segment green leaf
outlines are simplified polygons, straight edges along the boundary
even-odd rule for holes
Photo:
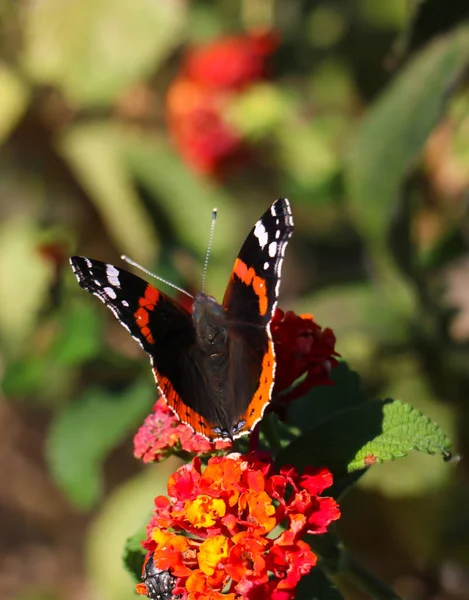
[[[181,41],[186,12],[185,4],[177,0],[158,1],[152,0],[86,0],[67,2],[60,0],[42,0],[29,5],[25,14],[25,44],[23,60],[25,69],[37,82],[57,85],[72,102],[92,106],[109,104],[126,87],[157,68]]]
[[[429,134],[441,119],[452,88],[466,66],[469,58],[469,28],[462,28],[456,32],[433,43],[414,59],[391,83],[368,113],[359,129],[348,156],[347,165],[349,189],[349,200],[355,221],[369,239],[381,242],[384,238],[393,214],[402,179],[412,163],[418,156]]]
[[[310,573],[301,579],[296,590],[295,597],[296,600],[342,600],[342,596],[337,588],[326,576],[319,566],[315,566]]]
[[[344,361],[332,369],[331,375],[334,385],[314,387],[307,395],[292,402],[289,412],[288,423],[302,431],[309,431],[319,423],[339,412],[367,401],[366,397],[363,392],[358,374],[351,370]]]
[[[183,243],[203,257],[207,247],[211,214],[214,207],[218,207],[218,216],[211,256],[208,284],[214,281],[221,284],[214,290],[222,295],[226,286],[226,274],[227,270],[226,257],[231,255],[233,261],[244,238],[240,232],[236,199],[223,188],[193,173],[178,157],[163,138],[146,137],[129,134],[126,138],[124,151],[127,165],[134,177],[144,189],[148,191],[148,202],[154,202],[156,214],[163,211]],[[218,260],[223,257],[223,264]]]
[[[22,344],[26,341],[35,328],[38,316],[48,293],[53,274],[51,266],[42,259],[38,251],[38,232],[36,224],[26,218],[18,217],[4,220],[0,230],[0,341],[5,351],[14,356],[22,348]]]
[[[29,91],[20,79],[5,65],[0,62],[0,87],[1,91],[0,98],[0,143],[1,145],[16,125],[26,109],[29,93]]]
[[[69,129],[62,139],[59,148],[80,183],[90,196],[108,229],[117,249],[143,264],[148,264],[155,258],[158,248],[156,233],[133,185],[122,155],[122,150],[125,143],[125,137],[121,129],[103,122],[86,125],[78,125]]]
[[[84,362],[96,356],[101,348],[101,320],[99,315],[94,306],[89,303],[72,304],[62,315],[62,328],[52,350],[52,354],[55,360],[62,365],[73,366]]]
[[[109,452],[135,430],[151,407],[154,394],[154,390],[147,385],[137,384],[118,395],[96,389],[89,390],[77,401],[69,405],[59,413],[52,424],[47,443],[47,453],[50,467],[53,477],[72,502],[82,509],[90,508],[100,497],[103,487],[101,464]]]
[[[279,464],[294,464],[301,469],[310,466],[327,466],[338,479],[343,478],[349,473],[366,468],[373,464],[402,457],[412,450],[432,454],[438,454],[447,460],[451,455],[451,443],[438,425],[409,405],[397,400],[373,400],[344,411],[312,428],[304,435],[279,452],[276,459]]]
[[[123,558],[124,566],[135,579],[136,581],[140,581],[141,577],[144,560],[146,555],[146,551],[141,544],[146,538],[146,524],[151,520],[149,515],[145,521],[145,525],[143,525],[131,536],[127,539],[124,547]]]
[[[398,400],[392,401],[386,400],[382,402],[383,412],[382,433],[362,447],[348,467],[349,471],[362,468],[373,462],[381,462],[406,456],[409,451],[414,450],[432,455],[437,454],[448,460],[451,456],[451,443],[440,427],[429,418],[408,404]]]
[[[412,12],[410,20],[399,45],[401,46],[399,54],[409,54],[418,50],[432,38],[445,32],[456,26],[468,18],[469,14],[469,7],[467,3],[463,1],[459,1],[442,4],[441,0],[419,0],[410,7]]]

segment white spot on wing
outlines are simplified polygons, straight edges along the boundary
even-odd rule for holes
[[[115,300],[117,296],[116,293],[113,288],[109,287],[105,287],[104,290],[104,291],[110,299]]]
[[[127,308],[128,306],[129,308],[129,303],[125,300],[122,300],[122,305]]]
[[[268,251],[271,258],[275,257],[277,250],[277,242],[274,241],[269,244],[269,246]]]
[[[277,216],[275,204],[275,202],[274,202],[271,207],[271,213],[273,217]]]
[[[270,264],[268,261],[266,261],[263,266],[264,270],[267,270],[269,268]]]
[[[92,269],[92,263],[88,258],[84,257],[84,261],[88,269]]]
[[[107,265],[106,270],[106,274],[109,284],[114,287],[120,288],[119,276],[119,272],[117,268],[112,265]]]
[[[275,234],[275,238],[278,239],[280,238],[280,230],[277,230]]]
[[[260,245],[263,250],[266,245],[267,245],[268,241],[268,234],[266,230],[264,225],[260,219],[256,224],[254,230],[254,234],[258,240]]]

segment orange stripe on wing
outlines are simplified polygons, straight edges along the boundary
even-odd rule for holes
[[[254,292],[258,298],[260,315],[263,316],[267,313],[268,305],[267,288],[265,279],[257,275],[255,271],[252,267],[248,268],[245,262],[238,258],[237,258],[234,265],[233,272],[246,286],[252,286]]]
[[[154,344],[155,341],[148,326],[150,319],[150,312],[154,310],[159,298],[159,293],[157,289],[148,284],[146,287],[145,292],[143,297],[139,298],[139,308],[135,311],[134,316],[137,325],[140,329],[142,335],[149,344]]]
[[[175,390],[169,379],[159,373],[155,367],[153,367],[153,373],[160,392],[164,398],[167,404],[173,411],[179,420],[189,426],[194,432],[202,435],[211,441],[215,441],[223,438],[213,432],[213,425],[184,403]]]
[[[246,421],[241,429],[234,437],[238,437],[252,431],[257,423],[261,420],[265,410],[271,399],[275,372],[275,355],[272,341],[269,336],[268,343],[268,349],[263,359],[259,385],[244,414],[240,417],[240,421]]]

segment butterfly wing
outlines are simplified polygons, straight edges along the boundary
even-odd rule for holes
[[[228,400],[237,415],[242,415],[237,426],[237,437],[251,431],[256,424],[260,420],[271,397],[275,373],[275,354],[270,329],[270,324],[277,302],[280,284],[282,265],[286,247],[294,228],[290,204],[286,198],[277,199],[258,221],[246,239],[235,262],[223,302],[229,323],[230,341],[230,387],[234,396]]]
[[[69,261],[81,287],[99,298],[113,313],[118,320],[150,356],[154,375],[161,394],[180,420],[191,426],[195,431],[208,437],[215,419],[210,406],[205,406],[202,399],[206,397],[207,383],[199,368],[199,362],[195,340],[195,332],[191,316],[181,305],[139,277],[123,269],[95,260],[84,257],[74,256]]]

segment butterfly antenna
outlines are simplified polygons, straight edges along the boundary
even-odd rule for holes
[[[207,269],[211,250],[213,239],[214,230],[217,217],[217,208],[214,208],[212,212],[212,218],[209,239],[208,247],[206,252],[203,271],[202,280],[202,292],[204,292],[204,289]]]
[[[151,272],[125,255],[122,255],[120,258],[129,264],[139,269],[152,277],[173,288],[191,298],[194,298],[190,293],[180,287],[157,275]]]

